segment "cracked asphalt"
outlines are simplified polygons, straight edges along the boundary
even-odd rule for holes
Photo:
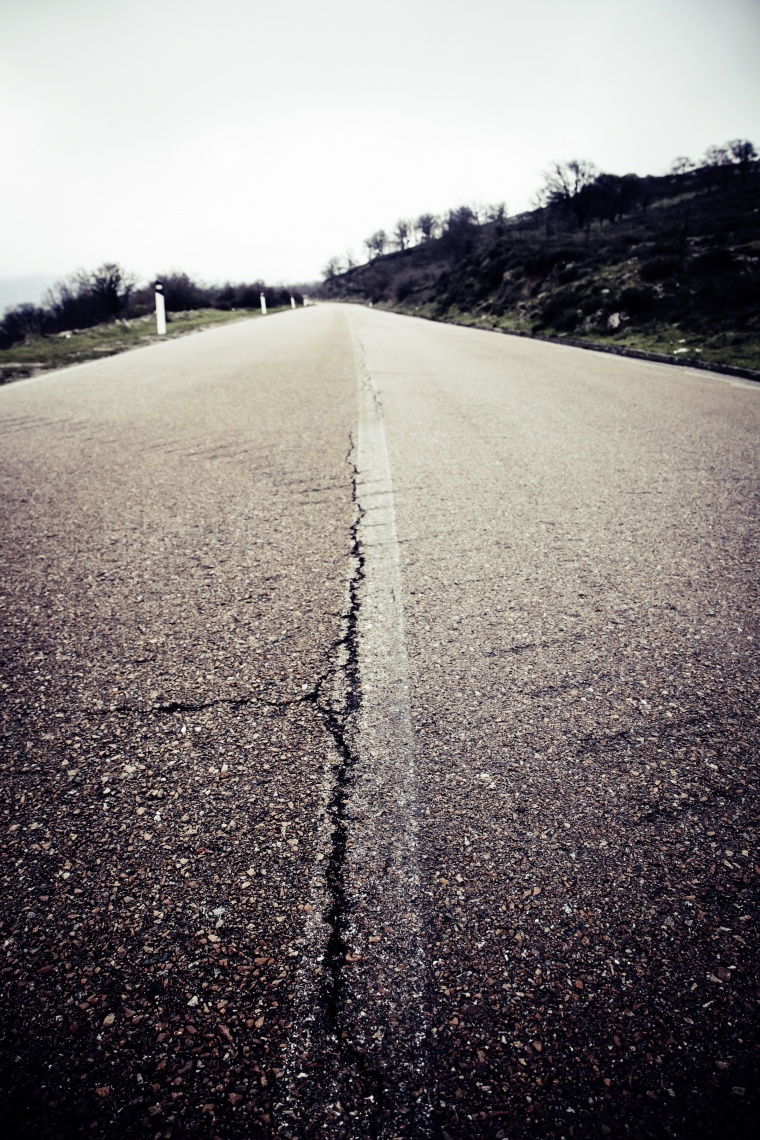
[[[2,596],[0,1118],[7,1137],[490,1137],[747,1137],[758,1128],[757,905],[757,448],[760,392],[747,383],[333,304],[212,331],[1,389]],[[371,386],[390,483],[361,449],[360,394]]]

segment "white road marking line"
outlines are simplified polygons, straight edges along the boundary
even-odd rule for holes
[[[425,1001],[426,943],[421,920],[415,758],[404,631],[400,562],[392,481],[383,421],[376,389],[362,362],[359,369],[359,428],[355,456],[358,521],[355,528],[363,566],[352,559],[352,618],[355,649],[354,675],[346,646],[341,650],[332,701],[343,727],[341,774],[324,796],[341,809],[332,817],[334,858],[337,828],[345,838],[340,882],[329,897],[330,870],[320,863],[312,878],[312,911],[305,925],[296,989],[290,1056],[281,1086],[283,1097],[274,1107],[284,1134],[292,1127],[300,1135],[331,1135],[333,1125],[352,1137],[396,1137],[399,1124],[419,1138],[431,1134]],[[324,988],[330,968],[326,959],[336,902],[342,960],[337,988]],[[340,695],[341,684],[357,686],[362,696],[357,705]]]
[[[405,643],[400,552],[397,535],[393,487],[381,406],[371,377],[365,367],[360,396],[357,499],[362,515],[358,530],[364,562],[364,576],[359,593],[358,633],[359,667],[362,697],[355,730],[354,749],[358,757],[355,788],[348,807],[358,826],[353,827],[347,857],[352,923],[347,935],[368,958],[369,969],[357,973],[364,1016],[356,1024],[368,1046],[376,1033],[388,1038],[383,1050],[388,1105],[414,1115],[418,1135],[425,1135],[426,1105],[415,1097],[413,1090],[428,1089],[425,1013],[426,942],[420,916],[420,878],[417,850],[418,823],[414,739],[410,706],[408,664]],[[367,946],[368,936],[380,937],[380,943]]]

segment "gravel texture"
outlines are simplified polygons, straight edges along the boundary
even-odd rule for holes
[[[8,1137],[493,1137],[747,1137],[757,1135],[757,447],[760,392],[747,384],[352,308],[323,307],[211,332],[0,391],[3,619],[0,760],[2,1123]],[[361,467],[358,390],[369,383],[386,442],[392,492]],[[396,649],[371,632],[373,605]],[[393,508],[380,528],[372,496]],[[409,865],[404,897],[396,868]]]
[[[320,820],[328,737],[314,697],[331,668],[345,600],[352,478],[344,459],[355,417],[355,378],[350,343],[327,344],[324,323],[300,313],[202,335],[2,390],[3,597],[2,828],[2,1067],[4,1135],[55,1136],[249,1135],[271,1129],[272,1097],[286,1056],[292,983],[312,871],[324,843]]]
[[[757,1077],[757,520],[756,452],[760,403],[757,389],[563,349],[523,344],[449,328],[430,338],[418,322],[364,315],[358,322],[369,371],[378,378],[394,477],[421,805],[420,846],[424,858],[435,1125],[453,1136],[754,1136]]]

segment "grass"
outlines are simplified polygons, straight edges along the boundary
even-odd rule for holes
[[[760,373],[760,338],[738,332],[730,333],[722,332],[712,336],[685,335],[682,328],[653,323],[649,326],[625,329],[606,335],[590,333],[580,335],[550,328],[536,330],[528,319],[512,312],[495,317],[456,308],[448,309],[443,317],[433,304],[410,307],[380,302],[377,307],[439,321],[488,330],[511,332],[539,339],[543,337],[601,346],[613,350],[650,353],[671,358],[751,370]]]
[[[464,314],[456,322],[538,336],[544,335],[563,339],[569,336],[573,340],[607,348],[650,353],[684,360],[732,366],[760,372],[760,340],[756,336],[722,332],[711,336],[700,336],[675,326],[653,322],[648,325],[629,328],[623,327],[618,331],[605,334],[591,332],[581,335],[548,328],[537,331],[525,319],[502,317],[495,320]]]
[[[0,350],[0,383],[51,371],[71,365],[116,354],[135,348],[232,322],[261,317],[259,312],[241,309],[227,311],[212,309],[167,314],[167,335],[160,338],[157,334],[154,314],[97,326],[84,330],[50,336],[34,338],[5,350]],[[270,309],[270,314],[282,310]]]
[[[760,372],[760,341],[755,337],[744,338],[741,334],[719,333],[713,336],[683,335],[684,330],[666,326],[635,329],[606,337],[589,335],[579,338],[596,344],[652,353],[692,361],[732,366]]]

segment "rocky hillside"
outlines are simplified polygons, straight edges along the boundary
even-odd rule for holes
[[[515,218],[478,223],[468,210],[441,234],[326,279],[319,296],[369,303],[432,318],[537,335],[564,337],[760,370],[760,167],[755,163],[746,168],[708,168],[628,183],[628,198],[624,194],[626,179],[617,179],[618,201],[605,209],[603,202],[584,214],[560,200]]]

